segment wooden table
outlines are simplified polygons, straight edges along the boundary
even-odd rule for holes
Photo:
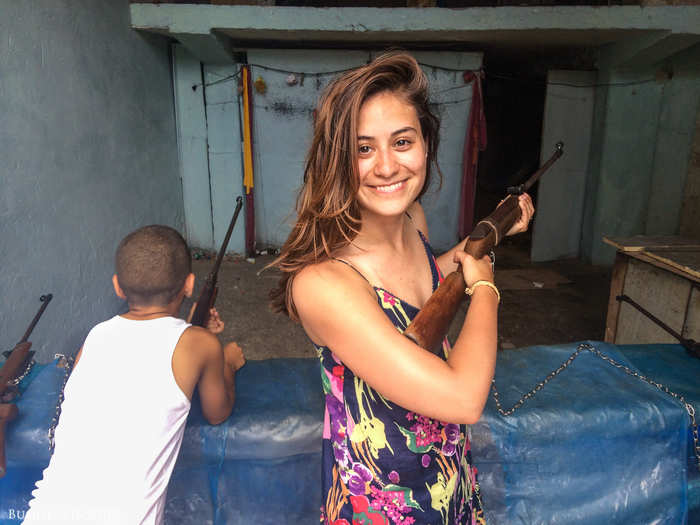
[[[623,294],[628,296],[685,338],[700,341],[700,241],[676,236],[654,237],[649,235],[623,238],[603,238],[605,242],[618,249],[612,275],[604,341],[617,344],[660,343],[678,343],[675,338],[628,303],[622,303],[615,298]]]

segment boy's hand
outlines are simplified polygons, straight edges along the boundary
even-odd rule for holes
[[[241,348],[239,347],[237,343],[232,341],[228,343],[224,346],[224,355],[225,363],[231,367],[235,371],[239,370],[245,363],[246,361]]]
[[[209,318],[207,322],[206,328],[211,332],[216,335],[222,333],[225,326],[224,322],[220,318],[218,312],[215,308],[211,308],[209,312]],[[197,302],[194,302],[192,305],[186,320],[186,322],[190,323],[192,319],[194,313],[197,306]]]
[[[215,335],[223,332],[225,324],[220,318],[218,312],[215,308],[211,308],[209,312],[209,317],[206,328]]]

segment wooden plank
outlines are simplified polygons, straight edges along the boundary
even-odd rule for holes
[[[678,236],[646,236],[641,235],[629,237],[617,237],[611,238],[607,237],[603,237],[603,241],[626,253],[631,252],[639,252],[651,249],[658,250],[671,250],[676,251],[693,250],[700,250],[700,241]]]
[[[663,269],[692,281],[700,283],[700,278],[697,277],[676,267],[670,265],[657,258],[653,258],[646,252],[625,252],[628,256],[651,264],[659,268]]]
[[[700,279],[700,249],[693,251],[686,251],[647,249],[645,251],[649,256],[677,269],[685,273]]]
[[[614,343],[616,338],[617,329],[620,307],[620,302],[615,298],[622,293],[628,265],[629,258],[621,252],[617,252],[612,274],[610,288],[610,293],[607,312],[605,333],[604,338],[605,342]]]

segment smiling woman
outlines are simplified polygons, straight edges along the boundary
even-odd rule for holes
[[[479,420],[494,372],[496,349],[497,292],[489,257],[477,261],[463,252],[464,241],[437,259],[429,247],[426,219],[419,201],[428,184],[437,153],[439,121],[429,110],[427,80],[416,61],[406,53],[390,53],[343,75],[330,84],[319,102],[313,140],[307,159],[303,186],[297,202],[298,219],[275,264],[284,274],[272,296],[275,307],[301,323],[319,354],[326,408],[323,438],[323,523],[337,525],[364,522],[387,524],[454,523],[484,523],[475,471],[472,467],[467,425]],[[445,339],[440,357],[420,347],[401,334],[441,281],[443,274],[456,269],[460,262],[472,299],[463,327],[453,349]],[[526,195],[521,198],[522,219],[509,233],[524,231],[534,210]]]
[[[380,92],[365,101],[359,113],[358,134],[358,166],[360,186],[357,197],[364,220],[372,213],[380,215],[394,215],[403,213],[417,198],[424,186],[427,156],[425,141],[420,131],[420,125],[415,109],[402,98],[400,94],[391,92]]]

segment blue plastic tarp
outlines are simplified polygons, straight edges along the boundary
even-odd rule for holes
[[[550,380],[510,416],[501,416],[491,395],[481,421],[472,427],[474,456],[478,468],[488,523],[510,524],[657,523],[686,523],[688,507],[688,415],[679,402],[660,390],[608,363],[586,349],[559,375]],[[504,409],[508,409],[571,356],[577,344],[543,347],[533,347],[499,353],[495,381]],[[636,369],[617,346],[594,342],[593,346],[620,364]],[[657,352],[674,351],[678,346],[656,347]],[[700,364],[683,355],[692,366]],[[653,375],[663,377],[663,369]]]
[[[167,525],[198,523],[234,524],[239,523],[317,523],[320,507],[321,441],[323,404],[318,360],[310,359],[273,359],[262,361],[249,361],[236,375],[236,403],[233,413],[226,422],[217,426],[208,425],[202,415],[198,400],[194,398],[178,460],[168,491],[166,518]]]
[[[491,396],[481,421],[472,427],[472,447],[489,524],[595,524],[700,523],[700,474],[689,446],[688,415],[679,402],[657,388],[625,373],[585,350],[567,369],[550,381],[510,417],[500,415]],[[317,359],[284,359],[250,362],[237,374],[237,404],[231,417],[219,427],[205,424],[195,399],[178,461],[169,487],[166,514],[166,524],[317,523],[320,504],[320,454],[323,408]],[[23,383],[24,394],[18,401],[21,416],[7,427],[8,475],[0,481],[0,523],[18,523],[33,487],[49,459],[48,434],[64,372],[52,364],[36,367]],[[593,346],[611,358],[666,385],[700,408],[700,360],[688,357],[679,345],[646,345],[622,347],[595,342]],[[499,352],[496,379],[502,405],[507,409],[575,351],[576,344],[524,348]]]

